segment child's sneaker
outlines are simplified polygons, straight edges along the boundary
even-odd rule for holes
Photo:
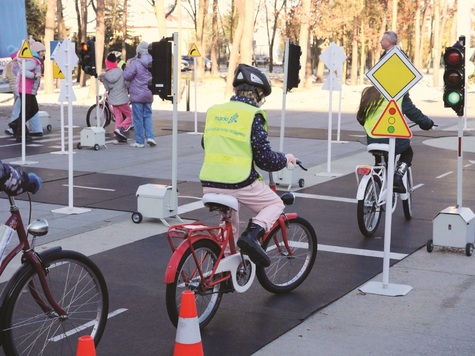
[[[152,147],[156,146],[157,144],[155,140],[150,138],[148,140],[147,138],[147,143]]]
[[[122,137],[123,139],[127,139],[127,137],[123,128],[122,127],[118,127],[118,129],[114,130],[114,133],[118,136]]]
[[[130,147],[137,148],[144,148],[144,144],[140,144],[136,142],[134,144],[133,142],[130,146]]]
[[[125,139],[121,136],[120,136],[115,133],[114,134],[114,141],[113,143],[115,144],[124,143],[128,142],[127,141],[126,137]]]

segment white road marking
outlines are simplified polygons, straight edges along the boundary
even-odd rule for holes
[[[448,171],[450,172],[447,172],[443,174],[436,177],[436,179],[439,179],[449,175],[453,173],[453,171]]]
[[[74,334],[76,334],[85,329],[94,325],[95,321],[91,321],[87,323],[86,323],[75,328],[65,333],[57,335],[54,337],[49,339],[49,341],[51,341],[56,342],[61,340]],[[109,319],[128,310],[129,309],[121,308],[109,313],[107,319]]]
[[[114,189],[105,188],[89,187],[85,186],[73,185],[73,188],[77,188],[93,190],[108,191],[117,191]],[[70,185],[66,184],[61,185],[67,187]]]

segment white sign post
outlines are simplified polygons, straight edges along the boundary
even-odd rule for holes
[[[56,209],[51,211],[58,213],[71,214],[78,214],[91,211],[91,209],[83,208],[75,208],[73,202],[74,198],[73,191],[73,129],[73,114],[72,101],[76,99],[72,86],[72,73],[78,61],[78,58],[75,52],[75,45],[67,38],[55,52],[55,59],[62,72],[65,74],[66,79],[62,82],[59,101],[62,102],[67,100],[68,104],[68,185],[68,198],[69,203],[68,207]],[[63,90],[63,84],[66,89],[67,90]]]
[[[24,40],[21,48],[17,56],[21,59],[21,68],[22,72],[21,77],[21,86],[22,90],[21,97],[21,121],[20,125],[17,121],[16,133],[21,127],[22,133],[21,137],[22,145],[22,156],[21,161],[15,161],[9,162],[13,164],[25,165],[39,163],[36,161],[26,161],[26,131],[25,127],[26,123],[26,70],[25,65],[26,59],[33,59],[32,53],[29,47],[28,40]]]
[[[386,172],[387,176],[385,218],[384,248],[383,261],[383,278],[382,282],[374,281],[369,281],[360,288],[361,292],[389,296],[403,296],[412,290],[412,286],[400,284],[390,284],[389,279],[392,214],[393,185],[395,153],[395,141],[397,137],[411,137],[412,134],[405,123],[401,113],[399,122],[395,123],[391,122],[395,126],[388,126],[388,121],[385,116],[387,110],[385,110],[373,129],[372,133],[380,132],[376,136],[389,137],[388,167]],[[387,111],[391,113],[391,119],[398,118],[393,113],[399,112],[396,101],[405,95],[406,92],[422,78],[422,76],[398,47],[393,47],[367,74],[368,78],[381,93],[389,102],[388,109],[392,104],[396,107]],[[384,128],[392,128],[385,130]],[[403,128],[402,132],[399,128]]]
[[[332,117],[333,105],[332,98],[334,89],[340,91],[339,119],[338,124],[338,142],[339,140],[339,135],[341,112],[341,96],[342,86],[340,81],[342,76],[342,66],[347,57],[344,53],[342,48],[332,42],[326,50],[322,54],[320,58],[329,70],[329,76],[324,83],[321,90],[328,90],[329,92],[328,130],[328,141],[327,164],[327,173],[331,173],[331,158],[332,124]]]

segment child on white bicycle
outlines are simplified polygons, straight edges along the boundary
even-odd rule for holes
[[[367,143],[388,143],[389,139],[372,136],[371,132],[374,126],[382,115],[383,111],[387,106],[388,102],[374,86],[366,87],[362,92],[359,108],[357,112],[357,120],[364,127],[367,134]],[[401,155],[397,163],[394,176],[393,191],[397,193],[407,193],[403,183],[403,176],[412,163],[413,155],[414,154],[410,143],[410,139],[400,138],[396,138],[395,149],[395,155]],[[435,123],[425,115],[415,106],[407,93],[397,103],[404,115],[419,126],[422,130],[430,130]]]
[[[265,171],[277,171],[286,167],[287,163],[296,164],[296,158],[292,155],[273,151],[267,139],[267,113],[259,108],[271,92],[271,84],[268,76],[257,68],[240,63],[235,70],[233,84],[235,94],[228,103],[211,106],[207,113],[204,134],[202,143],[205,151],[204,161],[200,174],[204,193],[220,193],[234,196],[239,201],[257,214],[249,223],[247,227],[238,240],[237,244],[243,254],[248,255],[253,262],[266,267],[270,265],[270,260],[266,253],[260,245],[259,240],[272,226],[284,209],[284,205],[281,199],[269,186],[265,184],[257,170],[256,166]],[[233,228],[237,230],[239,225],[239,219],[236,213],[232,217]]]

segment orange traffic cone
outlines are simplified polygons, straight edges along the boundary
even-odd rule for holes
[[[96,356],[95,346],[93,337],[88,335],[84,335],[86,336],[81,336],[78,341],[78,344],[76,356]]]
[[[174,356],[203,356],[204,354],[201,339],[199,324],[194,294],[191,290],[185,290],[182,294],[181,304],[177,328],[177,332],[175,341]]]

